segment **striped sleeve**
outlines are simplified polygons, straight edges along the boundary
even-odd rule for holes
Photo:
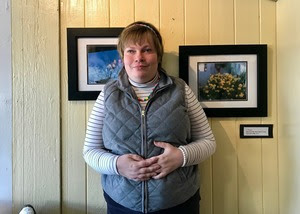
[[[188,114],[190,118],[191,124],[191,137],[192,142],[189,144],[184,146],[180,146],[180,149],[183,153],[185,160],[183,166],[188,166],[198,164],[203,161],[209,157],[215,152],[216,148],[216,142],[213,134],[204,111],[195,95],[187,84],[185,87],[186,98],[186,102],[188,107]]]
[[[102,133],[104,114],[104,91],[101,91],[95,103],[91,113],[89,119],[87,126],[86,133],[83,150],[83,156],[87,164],[95,170],[100,173],[105,174],[118,174],[117,170],[116,163],[118,156],[111,153],[106,150],[105,149],[103,144]]]

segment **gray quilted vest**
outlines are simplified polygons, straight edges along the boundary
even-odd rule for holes
[[[133,90],[130,85],[126,72],[122,70],[118,79],[105,85],[105,116],[103,130],[103,140],[105,148],[115,154],[119,155],[132,153],[137,154],[145,158],[149,158],[161,154],[164,150],[154,146],[153,141],[162,141],[170,143],[174,146],[187,145],[190,141],[190,124],[185,101],[185,84],[183,80],[169,76],[163,71],[160,72],[160,82],[152,94],[144,111],[142,111],[141,107]],[[130,209],[144,213],[151,212],[172,207],[184,202],[194,195],[199,187],[199,182],[197,170],[197,166],[180,167],[164,178],[156,180],[152,179],[142,182],[130,180],[120,175],[102,175],[102,185],[105,192],[116,202]]]

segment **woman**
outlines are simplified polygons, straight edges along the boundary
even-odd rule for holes
[[[163,52],[162,38],[159,32],[152,24],[144,22],[134,22],[125,28],[119,37],[118,50],[123,61],[124,67],[120,72],[118,80],[112,81],[106,84],[104,89],[100,94],[93,108],[88,124],[83,152],[86,163],[102,175],[102,184],[109,214],[136,213],[185,213],[194,214],[199,213],[199,180],[197,170],[197,164],[211,156],[215,152],[216,143],[203,110],[192,91],[181,79],[169,76],[161,67]]]

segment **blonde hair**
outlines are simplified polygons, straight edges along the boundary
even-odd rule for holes
[[[162,42],[162,38],[158,30],[152,24],[145,22],[141,21],[137,21],[129,25],[125,28],[124,29],[121,34],[120,34],[117,48],[120,55],[123,60],[124,56],[124,50],[126,46],[127,45],[132,42],[141,43],[144,38],[145,40],[145,38],[149,41],[153,40],[154,47],[156,51],[158,59],[158,64],[160,68],[161,66],[164,50]]]

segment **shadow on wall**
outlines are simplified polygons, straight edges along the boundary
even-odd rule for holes
[[[177,77],[179,76],[179,60],[178,53],[174,52],[166,52],[168,53],[164,53],[162,63],[162,68],[164,68],[167,72],[169,75]]]
[[[236,142],[235,123],[230,119],[223,119],[221,120],[216,120],[212,119],[212,125],[213,132],[215,136],[217,144],[217,148],[215,153],[213,157],[213,164],[212,168],[213,172],[213,197],[215,213],[222,213],[226,210],[234,210],[238,205],[237,180],[237,161]]]

